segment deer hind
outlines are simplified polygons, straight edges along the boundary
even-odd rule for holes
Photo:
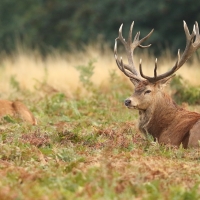
[[[119,30],[119,35],[115,40],[114,55],[118,67],[131,81],[134,84],[135,88],[133,95],[125,100],[125,106],[131,109],[135,109],[139,110],[139,129],[144,135],[149,134],[153,136],[155,140],[162,144],[166,144],[178,146],[182,144],[184,148],[191,147],[198,147],[200,143],[200,114],[195,112],[188,111],[178,106],[164,90],[166,83],[176,74],[174,74],[191,56],[200,46],[200,39],[198,23],[196,21],[191,35],[184,20],[183,24],[186,37],[186,46],[182,55],[180,57],[180,49],[178,52],[177,60],[174,66],[168,72],[158,75],[157,72],[157,58],[155,62],[154,75],[152,78],[144,74],[142,68],[142,60],[140,59],[139,69],[140,75],[138,72],[134,64],[133,54],[136,47],[146,48],[152,45],[143,46],[142,42],[149,38],[153,31],[153,30],[146,36],[140,40],[139,38],[140,32],[137,33],[132,42],[132,32],[134,21],[131,25],[127,42],[122,35],[122,24]],[[117,43],[118,39],[124,45],[128,60],[128,64],[124,64],[122,58],[119,59],[117,55]]]
[[[6,100],[0,100],[0,118],[2,118],[7,115],[13,116],[14,117],[18,117],[22,119],[24,121],[29,123],[33,125],[37,125],[37,121],[31,112],[22,102],[18,101],[14,101],[14,102]]]

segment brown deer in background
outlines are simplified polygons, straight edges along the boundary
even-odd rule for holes
[[[37,123],[37,121],[31,112],[22,102],[18,101],[13,101],[4,100],[0,100],[0,118],[2,118],[7,115],[9,115],[13,117],[17,117],[22,119],[24,121],[29,123],[33,125],[36,125]]]
[[[144,46],[140,44],[151,36],[153,30],[146,36],[140,40],[139,39],[140,31],[136,34],[134,39],[132,42],[132,32],[134,21],[130,28],[129,36],[126,42],[122,35],[122,24],[119,30],[119,35],[115,41],[114,54],[116,62],[119,68],[125,75],[129,77],[135,88],[133,95],[125,100],[125,105],[130,109],[137,109],[139,112],[139,130],[145,135],[149,134],[161,144],[167,144],[177,146],[182,144],[184,148],[191,147],[196,147],[200,146],[200,114],[195,112],[188,111],[178,106],[164,90],[164,87],[169,80],[174,76],[174,74],[191,56],[200,46],[200,38],[198,25],[197,21],[191,34],[188,29],[187,25],[184,21],[184,29],[186,37],[186,47],[181,57],[178,49],[178,57],[176,63],[170,70],[163,74],[157,76],[157,58],[155,62],[154,77],[150,77],[143,74],[142,67],[142,61],[140,58],[139,70],[140,76],[134,64],[133,54],[135,47],[145,48],[151,45]],[[124,46],[126,50],[126,52],[129,64],[124,64],[122,58],[120,60],[117,55],[117,42],[119,39]]]

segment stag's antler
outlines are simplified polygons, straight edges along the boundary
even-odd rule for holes
[[[181,57],[180,54],[180,50],[178,50],[178,57],[176,62],[173,68],[167,72],[158,76],[157,75],[157,60],[156,58],[154,72],[154,77],[150,77],[143,74],[142,67],[142,60],[140,60],[140,66],[139,64],[140,74],[141,76],[149,81],[149,82],[154,83],[170,76],[180,68],[192,55],[199,47],[200,49],[200,39],[198,23],[196,21],[191,35],[188,29],[187,25],[185,21],[183,21],[185,34],[186,36],[186,47]]]
[[[127,76],[131,79],[135,80],[136,82],[140,82],[142,80],[140,76],[139,76],[134,64],[133,54],[135,47],[146,48],[152,45],[151,44],[146,46],[141,45],[141,43],[145,41],[148,37],[149,38],[153,31],[152,29],[151,32],[143,38],[140,40],[139,41],[140,32],[137,32],[132,43],[132,31],[134,23],[133,21],[131,25],[127,42],[125,40],[122,35],[122,28],[123,24],[120,26],[119,31],[119,35],[115,40],[114,54],[116,62],[120,70]],[[124,46],[125,47],[129,65],[123,63],[123,62],[122,58],[118,59],[117,52],[117,40],[120,40]],[[134,81],[132,82],[134,83]]]

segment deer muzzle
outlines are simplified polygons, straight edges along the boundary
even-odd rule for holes
[[[131,105],[131,100],[130,99],[126,99],[124,102],[125,106],[127,106],[127,107]]]
[[[125,106],[129,108],[129,109],[134,108],[132,109],[137,109],[137,106],[135,102],[134,104],[134,101],[132,99],[128,98],[124,101]]]

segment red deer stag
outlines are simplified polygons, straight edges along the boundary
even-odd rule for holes
[[[140,75],[136,69],[134,62],[133,54],[135,47],[146,48],[151,45],[143,46],[142,43],[152,34],[153,30],[150,33],[140,40],[139,38],[140,32],[137,33],[132,42],[132,31],[134,23],[132,23],[127,41],[126,42],[122,35],[122,24],[119,30],[119,35],[115,41],[114,53],[115,59],[119,69],[128,77],[129,77],[135,88],[133,95],[125,100],[125,106],[131,109],[137,109],[139,112],[139,130],[145,135],[149,134],[161,144],[167,144],[175,146],[183,145],[184,148],[191,147],[198,147],[200,143],[200,114],[195,112],[191,112],[179,107],[163,89],[166,84],[174,75],[174,74],[191,56],[200,46],[200,38],[198,24],[196,21],[191,35],[188,29],[187,25],[184,20],[183,24],[186,37],[186,47],[181,57],[179,49],[176,63],[170,70],[165,73],[157,75],[157,58],[155,62],[154,77],[145,76],[142,70],[142,60],[140,59],[139,69]],[[122,58],[119,59],[117,55],[117,42],[119,39],[124,46],[126,51],[129,64],[124,64]]]
[[[7,115],[13,116],[14,117],[18,117],[22,119],[24,121],[29,123],[33,125],[37,125],[37,121],[31,112],[22,102],[18,101],[14,101],[14,102],[6,100],[0,100],[0,118],[2,118]]]

